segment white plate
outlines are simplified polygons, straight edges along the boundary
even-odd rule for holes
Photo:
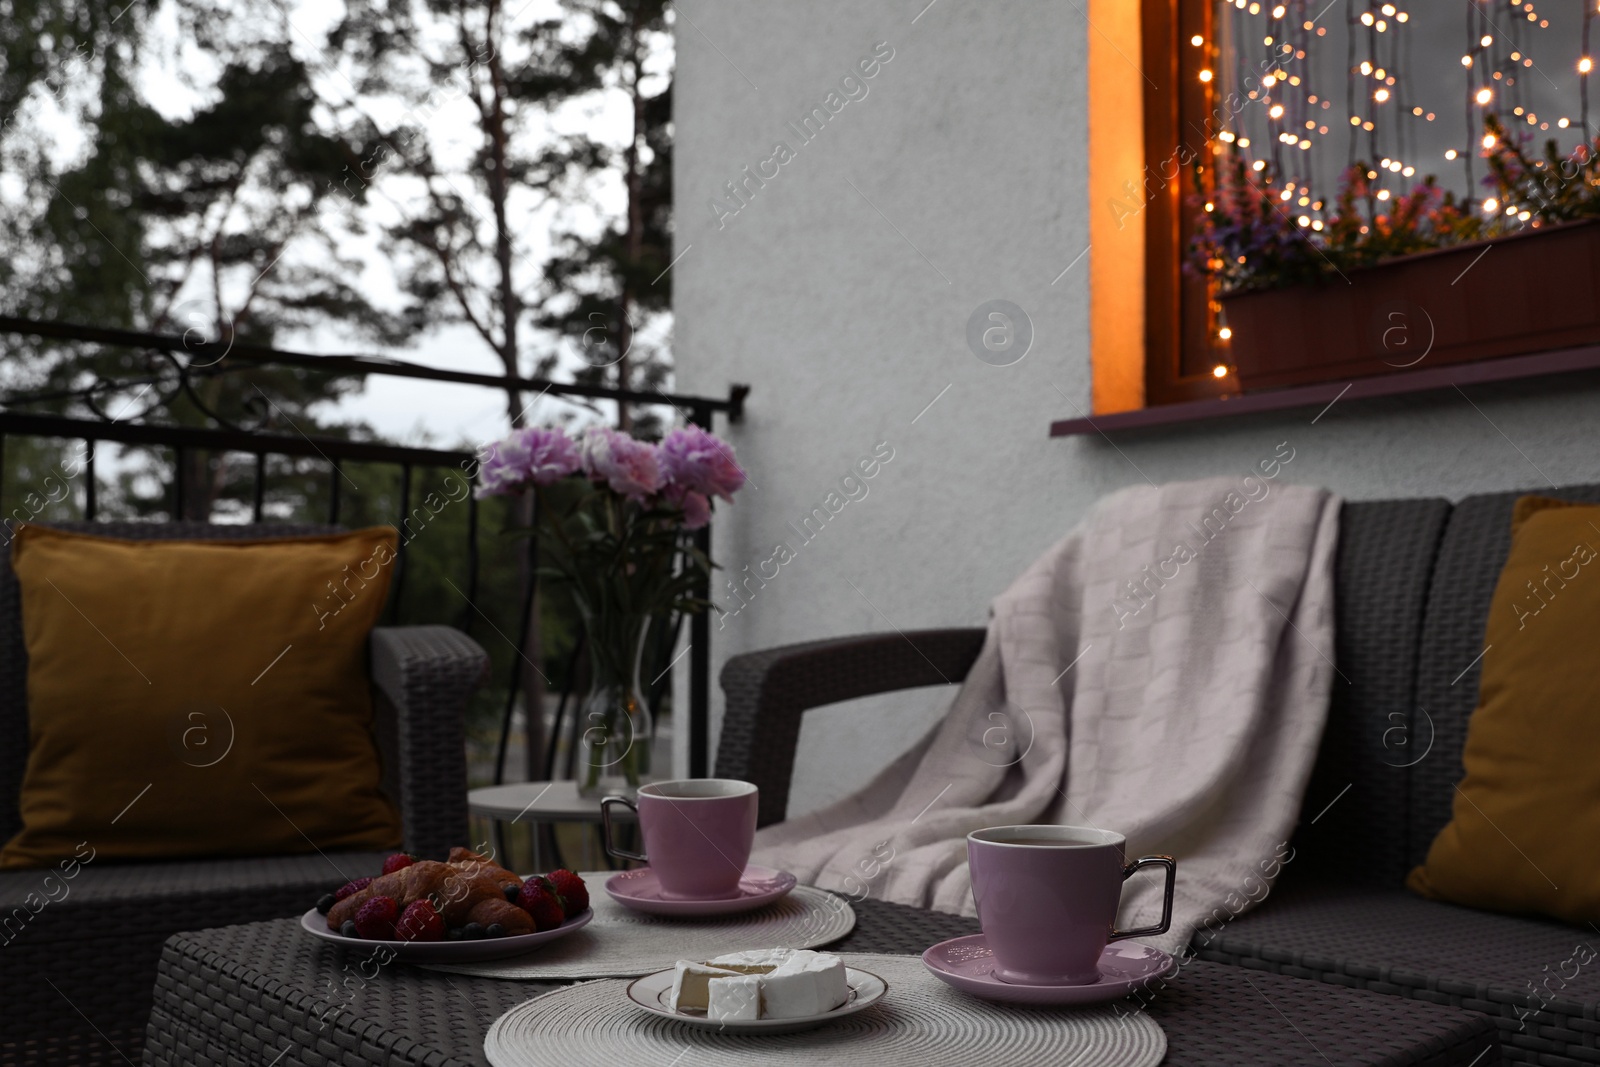
[[[636,979],[627,986],[626,994],[632,1002],[651,1014],[695,1028],[734,1033],[782,1034],[808,1030],[856,1013],[880,1001],[886,994],[888,986],[885,980],[869,972],[847,967],[846,976],[850,993],[845,1003],[828,1012],[799,1018],[717,1021],[709,1019],[703,1011],[685,1012],[673,1011],[667,1007],[675,976],[674,967]]]
[[[592,910],[586,909],[554,929],[530,934],[472,940],[420,942],[371,940],[346,937],[327,928],[327,917],[313,908],[301,917],[302,928],[314,937],[353,950],[383,950],[390,954],[389,958],[418,963],[464,963],[499,959],[522,954],[550,941],[556,940],[574,932],[588,924],[593,916]]]

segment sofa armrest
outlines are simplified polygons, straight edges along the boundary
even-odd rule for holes
[[[725,695],[725,708],[716,763],[716,775],[753,782],[760,788],[758,826],[780,821],[786,811],[802,714],[812,708],[884,692],[963,681],[984,642],[986,631],[978,627],[864,635],[786,646],[733,657],[725,664],[720,679]]]
[[[392,721],[379,723],[380,744],[390,749],[385,758],[402,816],[405,850],[421,857],[443,859],[453,845],[468,845],[467,784],[464,719],[468,698],[487,675],[490,660],[482,648],[467,635],[449,626],[375,627],[370,638],[372,681],[380,695],[379,708],[392,714]]]

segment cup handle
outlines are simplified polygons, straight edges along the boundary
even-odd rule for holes
[[[1147,866],[1163,866],[1167,872],[1162,917],[1159,923],[1151,926],[1125,931],[1112,930],[1108,940],[1113,941],[1130,937],[1152,936],[1165,933],[1170,929],[1175,891],[1176,864],[1172,857],[1164,855],[1142,857],[1124,866],[1122,876],[1124,881],[1134,873]]]
[[[646,856],[621,849],[613,844],[612,821],[610,805],[616,803],[624,805],[633,811],[637,819],[638,809],[635,802],[623,796],[607,796],[601,802],[603,848],[610,855],[616,858],[645,863],[649,862]],[[1168,913],[1170,917],[1170,900],[1171,894],[1169,885]]]

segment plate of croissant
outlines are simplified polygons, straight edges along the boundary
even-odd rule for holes
[[[457,846],[446,861],[420,860],[403,853],[386,858],[381,875],[356,879],[323,896],[301,919],[302,928],[317,938],[354,949],[385,948],[397,959],[421,962],[472,962],[518,955],[583,928],[592,918],[586,885],[576,873],[564,870],[523,878],[497,865],[491,857]]]

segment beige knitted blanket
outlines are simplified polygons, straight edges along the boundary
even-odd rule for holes
[[[1166,852],[1179,860],[1173,931],[1148,943],[1176,950],[1203,924],[1232,916],[1262,897],[1284,863],[1324,723],[1334,669],[1333,564],[1340,500],[1327,492],[1255,476],[1126,489],[1100,501],[1081,525],[1039,559],[993,603],[985,647],[938,727],[861,790],[819,811],[761,830],[752,861],[791,870],[803,881],[839,892],[973,914],[964,836],[976,828],[1017,823],[1059,823],[1109,828],[1127,836],[1129,857]],[[1125,887],[1119,926],[1145,925],[1160,916],[1160,871],[1137,874]]]

